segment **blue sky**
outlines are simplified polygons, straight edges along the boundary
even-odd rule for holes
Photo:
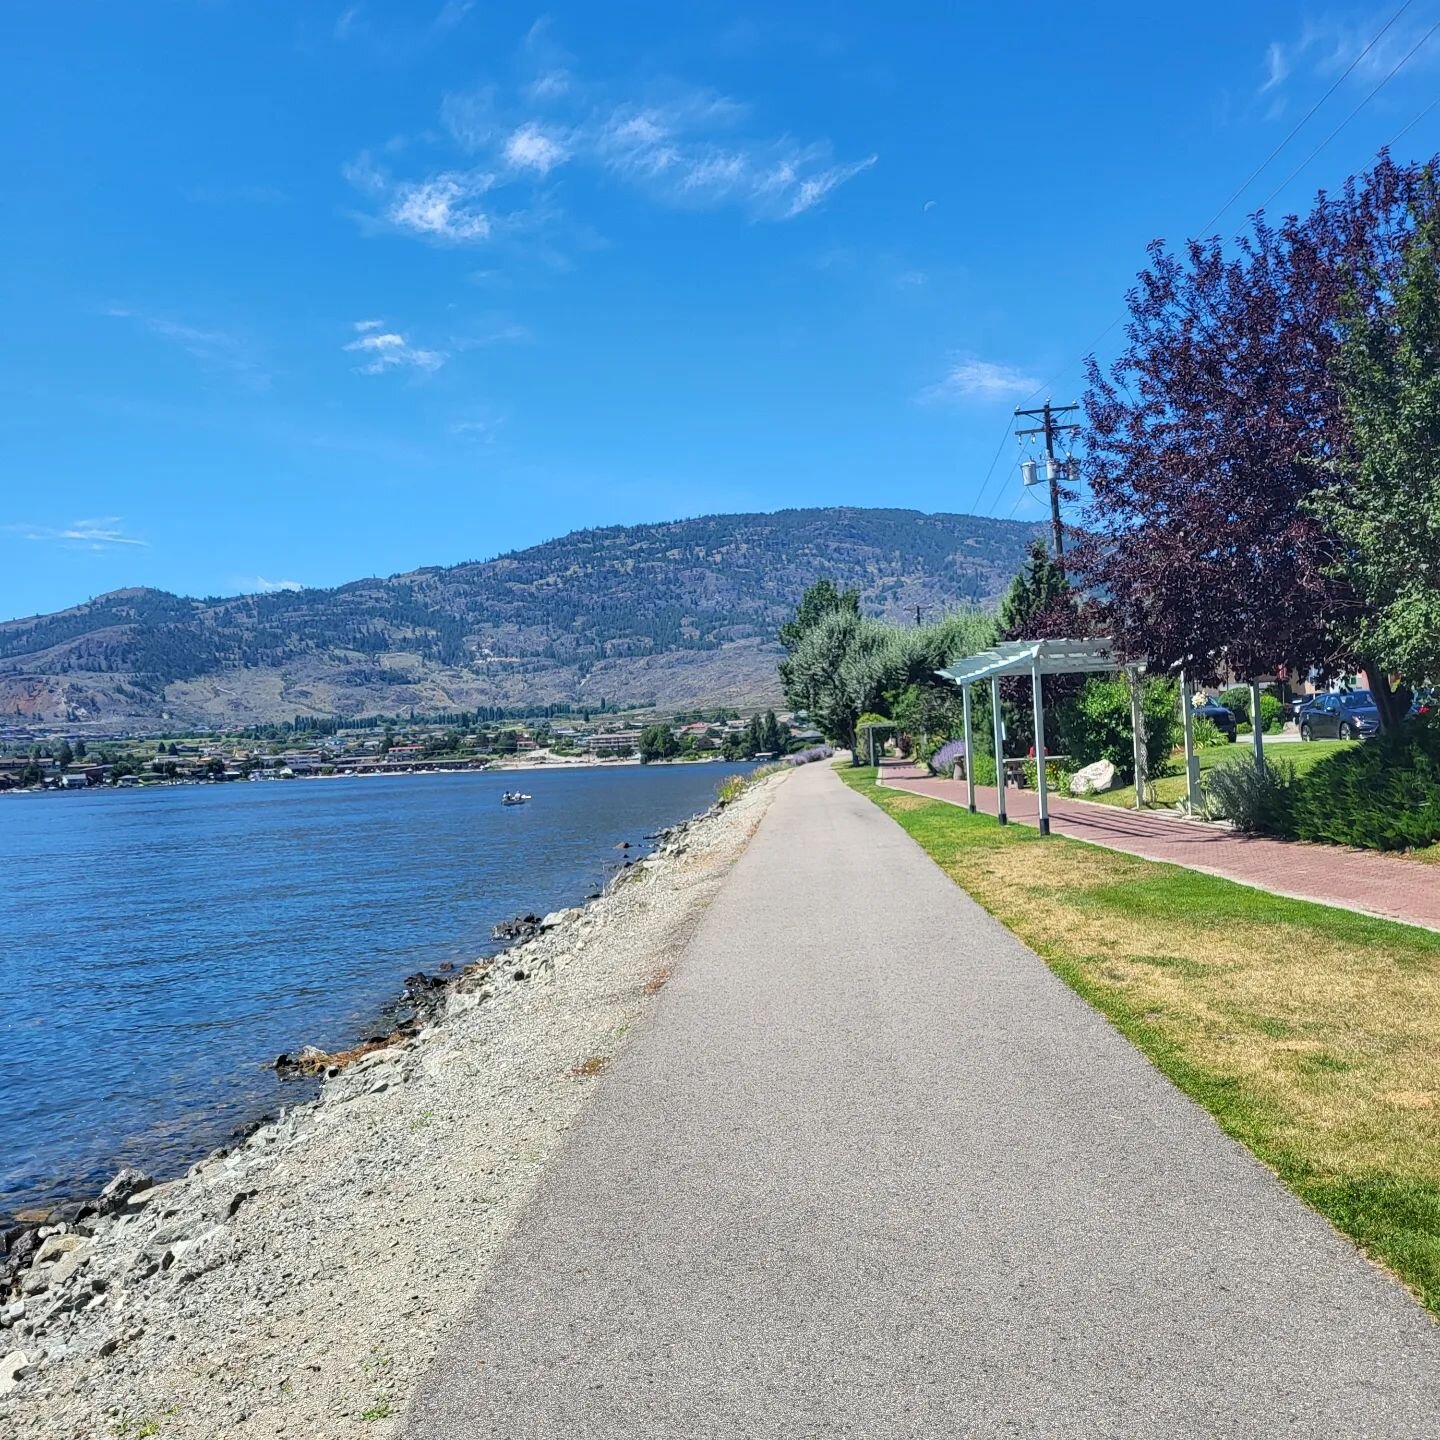
[[[1302,4],[1166,6],[923,7],[864,5],[576,4],[537,11],[480,0],[253,5],[236,0],[147,0],[139,5],[11,3],[1,19],[7,216],[0,229],[5,323],[0,356],[0,617],[50,610],[129,583],[203,594],[342,580],[494,554],[582,526],[834,502],[1040,516],[1017,484],[1013,444],[989,471],[1013,406],[1037,391],[1074,399],[1086,350],[1114,348],[1122,298],[1150,239],[1196,233],[1338,79],[1335,92],[1213,228],[1230,231],[1255,204],[1296,208],[1395,139],[1402,159],[1440,149],[1440,33],[1440,0],[1415,0],[1341,79],[1397,7],[1320,9]],[[1289,177],[1363,101],[1340,135]]]

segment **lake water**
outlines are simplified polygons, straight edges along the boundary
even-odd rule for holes
[[[336,1049],[374,1030],[408,974],[492,953],[491,926],[515,913],[577,904],[624,860],[616,847],[707,808],[722,777],[744,766],[704,764],[189,786],[9,797],[0,801],[0,1211],[95,1190],[122,1163],[160,1175],[175,1174],[242,1124],[307,1092],[268,1068],[277,1053],[309,1043]],[[529,806],[501,807],[500,793],[518,783],[535,798]]]

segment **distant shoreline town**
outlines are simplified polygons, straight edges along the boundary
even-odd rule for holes
[[[575,725],[505,722],[486,724],[455,723],[451,718],[388,723],[380,731],[372,721],[326,722],[323,734],[314,723],[263,727],[260,731],[142,736],[59,734],[40,735],[13,725],[0,731],[0,794],[189,784],[671,762],[769,760],[816,743],[820,734],[795,715],[769,711],[744,717],[731,710],[680,713],[667,721]]]

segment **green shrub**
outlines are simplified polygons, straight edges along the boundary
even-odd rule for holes
[[[1224,691],[1219,697],[1220,702],[1236,716],[1237,722],[1248,725],[1251,718],[1251,694],[1248,686],[1234,686]]]
[[[1202,776],[1205,818],[1228,819],[1240,830],[1249,833],[1284,833],[1289,827],[1290,810],[1294,796],[1295,772],[1292,763],[1266,760],[1263,772],[1256,766],[1253,757],[1242,757],[1217,766]]]
[[[1236,716],[1239,725],[1248,726],[1252,724],[1251,705],[1251,693],[1248,686],[1235,686],[1223,692],[1219,697],[1222,704]],[[1283,728],[1284,708],[1279,698],[1271,690],[1261,690],[1260,706],[1262,728],[1265,733],[1276,732]]]
[[[993,787],[996,783],[996,767],[994,757],[989,753],[978,749],[973,757],[975,783],[982,786]]]
[[[1052,792],[1057,791],[1068,792],[1071,773],[1063,767],[1059,761],[1047,758],[1046,765],[1047,786]],[[1038,788],[1038,764],[1036,759],[1032,757],[1026,759],[1023,767],[1026,786],[1033,790]]]
[[[1196,716],[1193,720],[1193,741],[1196,748],[1207,748],[1225,743],[1225,737],[1208,717]]]
[[[1319,762],[1295,783],[1284,831],[1298,838],[1380,850],[1407,849],[1440,841],[1440,726],[1418,722],[1405,725],[1397,735],[1384,737],[1340,751]]]
[[[1091,677],[1065,711],[1063,719],[1063,746],[1075,770],[1103,758],[1112,762],[1122,783],[1133,781],[1133,744],[1129,691],[1124,679],[1117,677]],[[1158,773],[1158,768],[1178,742],[1180,727],[1174,683],[1159,679],[1148,679],[1142,683],[1142,705],[1151,773]]]

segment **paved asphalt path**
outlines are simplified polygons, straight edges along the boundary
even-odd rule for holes
[[[942,874],[896,825],[820,765],[792,775],[717,897],[649,1024],[615,1063],[467,1318],[438,1357],[401,1430],[408,1437],[745,1437],[1387,1437],[1440,1437],[1440,1330],[1409,1296],[1297,1201]]]

